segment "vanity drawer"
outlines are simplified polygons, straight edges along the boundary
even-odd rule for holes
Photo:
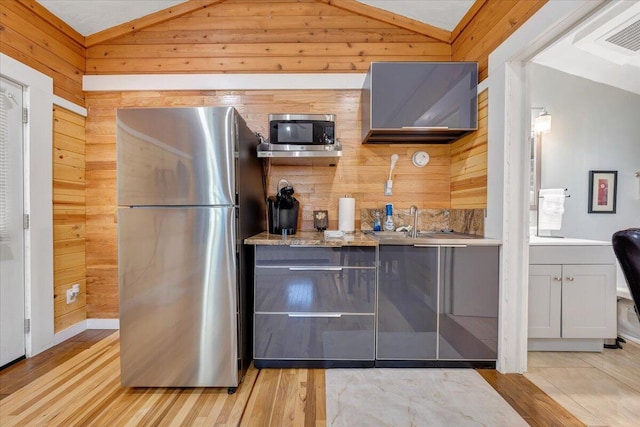
[[[375,313],[375,269],[360,269],[325,266],[323,267],[290,267],[266,268],[256,267],[255,272],[255,312],[328,312],[351,313]]]
[[[375,267],[376,247],[345,246],[341,247],[289,246],[281,246],[257,245],[255,261],[256,266],[324,266],[329,265],[333,266],[356,267]]]
[[[315,313],[285,314],[261,314],[255,313],[255,324],[254,359],[302,360],[374,360],[374,315],[350,315]]]

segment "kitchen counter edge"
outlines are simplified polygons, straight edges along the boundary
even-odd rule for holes
[[[337,247],[346,246],[378,246],[380,243],[377,237],[360,232],[356,232],[339,238],[331,238],[325,239],[323,232],[307,231],[302,231],[295,234],[284,237],[278,235],[270,234],[265,231],[244,240],[244,244],[253,245],[294,246],[333,246]],[[462,244],[470,246],[496,246],[501,245],[501,240],[480,237],[471,239],[446,239],[430,238],[434,245],[441,245]]]

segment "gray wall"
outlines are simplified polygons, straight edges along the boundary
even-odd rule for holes
[[[542,135],[542,165],[541,188],[567,188],[571,197],[566,199],[562,230],[552,233],[569,237],[602,240],[609,240],[615,231],[630,227],[640,227],[640,179],[635,176],[640,170],[640,95],[618,89],[533,63],[531,70],[531,105],[545,107],[552,116],[552,133]],[[588,179],[590,170],[618,170],[617,209],[615,214],[588,213]]]

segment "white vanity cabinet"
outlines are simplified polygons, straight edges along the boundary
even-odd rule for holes
[[[575,239],[564,240],[549,238],[538,238],[530,247],[529,286],[529,309],[528,326],[529,350],[544,351],[602,351],[604,339],[615,338],[617,334],[616,319],[616,300],[615,259],[611,245],[606,242],[582,241]]]

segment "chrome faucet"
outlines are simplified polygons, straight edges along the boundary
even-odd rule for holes
[[[418,215],[418,208],[414,205],[413,204],[410,208],[410,215],[413,215],[413,225],[411,231],[411,236],[412,238],[416,238],[418,233],[417,229]]]

